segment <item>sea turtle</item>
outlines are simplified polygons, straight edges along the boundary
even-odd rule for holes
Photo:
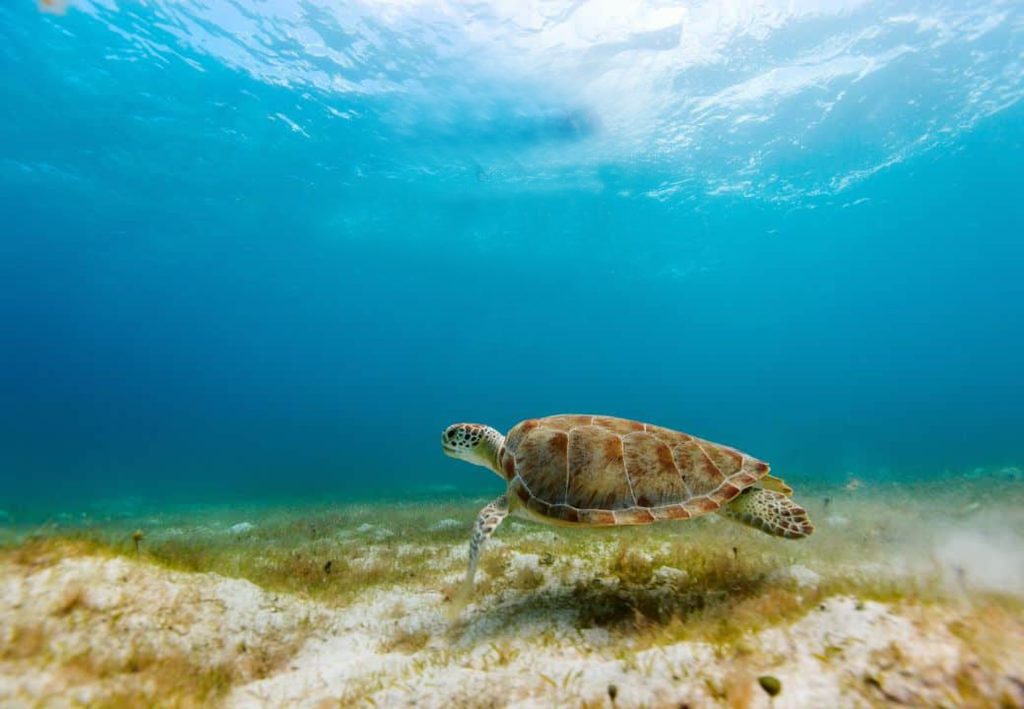
[[[451,425],[441,434],[444,454],[490,469],[506,481],[509,489],[482,509],[474,525],[469,552],[469,565],[460,600],[463,604],[471,593],[481,547],[508,514],[560,526],[604,526],[645,524],[665,520],[683,520],[714,512],[772,535],[798,540],[814,532],[805,510],[791,499],[792,490],[780,479],[769,475],[769,465],[739,451],[664,427],[615,417],[592,415],[559,415],[521,421],[504,436],[490,426],[463,422]]]

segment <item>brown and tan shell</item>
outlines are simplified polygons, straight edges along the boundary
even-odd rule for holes
[[[498,462],[510,484],[510,494],[530,511],[559,523],[603,526],[610,525],[644,524],[662,520],[690,519],[716,510],[769,473],[769,465],[736,450],[669,429],[615,417],[583,415],[560,415],[523,421],[510,430],[498,455]]]

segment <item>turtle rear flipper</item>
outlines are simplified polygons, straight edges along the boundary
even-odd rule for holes
[[[718,510],[721,515],[774,536],[793,539],[805,537],[815,531],[806,511],[785,494],[772,490],[750,487],[729,503]]]

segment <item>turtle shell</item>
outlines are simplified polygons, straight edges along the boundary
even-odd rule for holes
[[[597,526],[643,524],[662,520],[687,519],[715,511],[770,472],[769,465],[737,450],[659,426],[613,417],[585,415],[559,415],[522,421],[510,430],[498,455],[499,464],[509,482],[510,493],[532,512],[560,523]]]

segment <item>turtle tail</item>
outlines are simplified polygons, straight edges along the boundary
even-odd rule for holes
[[[720,514],[732,520],[752,527],[771,535],[792,539],[804,538],[815,531],[806,511],[785,494],[772,490],[757,488],[748,488],[733,500],[718,510]]]

